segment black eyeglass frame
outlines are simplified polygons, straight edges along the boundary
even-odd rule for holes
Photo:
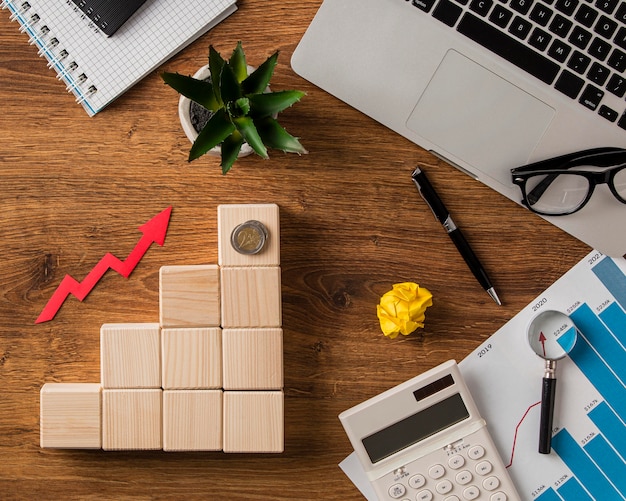
[[[553,216],[560,216],[572,214],[580,210],[587,204],[593,193],[596,185],[601,184],[607,184],[611,192],[619,202],[626,204],[626,199],[617,192],[614,185],[614,178],[616,174],[626,168],[626,149],[609,147],[584,150],[548,159],[512,169],[511,168],[512,182],[518,186],[522,193],[522,204],[530,210],[540,215]],[[529,201],[537,201],[554,180],[561,174],[571,174],[570,169],[579,166],[586,166],[603,168],[614,167],[600,172],[588,171],[576,171],[575,174],[586,178],[590,184],[586,198],[576,207],[569,211],[558,213],[548,213],[535,209]],[[527,194],[526,183],[529,178],[538,174],[543,174],[547,176]]]

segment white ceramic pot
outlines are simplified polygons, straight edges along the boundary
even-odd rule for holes
[[[190,114],[191,100],[186,97],[181,95],[179,101],[178,109],[179,117],[183,130],[192,144],[196,139],[198,134],[191,121]],[[192,76],[200,81],[210,77],[209,65],[204,65]],[[254,151],[248,144],[244,142],[237,157],[241,157],[249,155]],[[218,145],[207,153],[216,156],[221,156],[221,147]],[[255,68],[248,66],[248,73],[251,73]]]

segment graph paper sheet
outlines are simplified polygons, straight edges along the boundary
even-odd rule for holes
[[[594,251],[573,268],[458,365],[494,439],[522,499],[542,501],[623,500],[626,496],[626,259],[612,259]],[[548,455],[538,454],[541,390],[544,362],[531,351],[526,339],[526,328],[534,316],[548,308],[569,314],[581,333],[572,352],[558,363],[552,453]]]
[[[149,0],[110,38],[105,37],[70,0],[4,0],[2,5],[10,10],[13,18],[17,20],[64,83],[91,116],[98,112],[154,69],[236,10],[236,0]]]
[[[459,367],[522,499],[529,501],[626,501],[626,259],[612,259],[594,250],[460,363]],[[531,349],[527,341],[526,329],[533,317],[548,308],[569,314],[582,334],[567,357],[558,361],[552,454],[538,454],[541,391],[544,363]],[[339,465],[368,500],[375,501],[376,497],[356,456],[354,452]],[[472,481],[479,483],[483,480],[476,474]]]

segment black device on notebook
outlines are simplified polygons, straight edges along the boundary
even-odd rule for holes
[[[71,0],[106,36],[112,36],[147,0]]]

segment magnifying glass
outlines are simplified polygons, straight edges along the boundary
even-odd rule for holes
[[[529,345],[536,354],[545,360],[545,371],[542,383],[541,418],[540,423],[539,453],[549,454],[551,450],[552,427],[556,385],[556,371],[557,361],[569,353],[573,348],[577,340],[578,330],[570,317],[560,311],[548,310],[539,314],[530,322],[527,333]]]

